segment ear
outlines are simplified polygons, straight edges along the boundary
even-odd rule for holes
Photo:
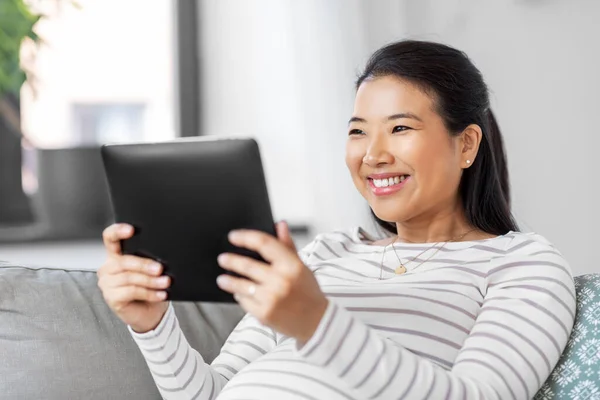
[[[469,168],[474,162],[476,158],[483,135],[480,125],[472,124],[465,128],[461,134],[460,141],[460,164],[462,168]]]

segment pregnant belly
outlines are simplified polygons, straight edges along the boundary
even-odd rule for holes
[[[345,382],[329,373],[323,368],[309,364],[295,355],[293,350],[294,340],[287,340],[284,344],[280,345],[276,349],[250,364],[234,376],[218,396],[218,400],[258,399],[263,400],[274,399],[278,400],[285,399],[321,400],[325,399],[332,400],[352,400],[360,398],[356,392]]]

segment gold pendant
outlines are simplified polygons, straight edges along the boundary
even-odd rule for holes
[[[405,266],[401,264],[400,266],[396,268],[395,273],[399,275],[402,274],[404,274],[407,270]]]

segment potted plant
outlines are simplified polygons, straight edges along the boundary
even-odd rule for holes
[[[40,16],[32,14],[22,0],[1,0],[0,5],[0,226],[11,225],[21,225],[33,222],[33,215],[28,197],[24,193],[22,187],[21,164],[21,144],[22,138],[20,126],[20,109],[19,100],[21,87],[26,79],[26,74],[21,67],[20,58],[21,44],[26,37],[37,42],[39,39],[33,29]]]

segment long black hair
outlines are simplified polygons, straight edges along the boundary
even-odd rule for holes
[[[490,108],[488,89],[480,72],[463,52],[443,44],[425,41],[405,40],[390,44],[376,51],[369,60],[364,71],[359,77],[356,84],[357,89],[366,79],[385,76],[394,76],[415,84],[434,99],[437,109],[451,135],[459,135],[469,124],[476,124],[481,127],[483,135],[477,156],[472,165],[463,171],[459,191],[468,222],[477,228],[490,234],[501,235],[511,231],[519,231],[511,212],[510,205],[510,189],[507,165],[502,136],[495,118]],[[387,231],[397,233],[395,223],[380,219],[371,211],[378,224]]]

